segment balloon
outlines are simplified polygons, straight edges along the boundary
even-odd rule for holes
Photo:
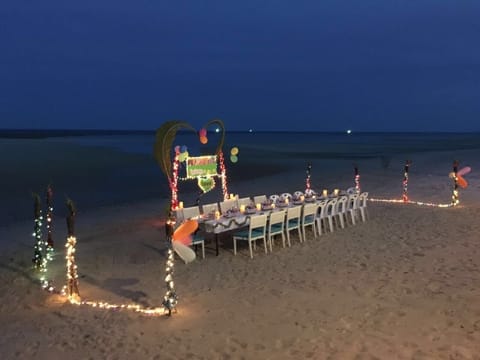
[[[208,140],[209,139],[205,136],[200,136],[200,142],[203,144],[207,144]]]
[[[238,155],[239,150],[238,147],[233,147],[231,150],[231,155]]]
[[[189,154],[188,152],[183,152],[178,155],[178,160],[181,162],[185,161]]]
[[[178,146],[175,146],[174,150],[176,155],[180,154],[180,146],[176,145]]]
[[[181,153],[183,153],[187,151],[187,146],[186,145],[182,145],[180,151],[181,149]]]
[[[189,263],[193,261],[193,259],[194,261],[196,256],[194,251],[189,247],[177,241],[172,242],[172,246],[174,250],[185,263]]]
[[[467,166],[468,167],[465,167],[461,169],[457,172],[457,176],[458,175],[462,176],[468,174],[471,170],[471,168]]]
[[[232,155],[231,154],[230,159],[232,163],[236,163],[238,161],[238,157],[234,155]]]
[[[207,130],[204,128],[203,128],[199,130],[199,136],[202,137],[206,137],[207,133]]]
[[[468,186],[468,182],[461,176],[457,174],[457,183],[460,187],[465,188]]]

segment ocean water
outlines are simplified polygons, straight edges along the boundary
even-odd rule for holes
[[[48,184],[52,182],[58,203],[62,203],[66,197],[72,198],[80,210],[87,211],[96,207],[130,203],[151,199],[167,199],[169,195],[167,183],[153,156],[153,147],[155,140],[155,131],[82,131],[44,130],[40,131],[6,130],[0,132],[1,165],[3,182],[0,192],[4,205],[0,211],[0,226],[31,218],[32,192],[42,193]],[[264,132],[226,132],[224,150],[231,185],[275,173],[280,174],[300,170],[298,177],[303,182],[305,166],[311,162],[315,164],[316,175],[326,177],[325,171],[333,174],[352,173],[352,164],[360,164],[361,168],[368,166],[388,169],[392,158],[403,159],[414,159],[416,154],[441,151],[454,152],[463,150],[480,149],[480,133],[372,133]],[[195,133],[178,133],[174,145],[187,146],[190,156],[213,153],[221,136],[212,131],[208,136],[208,145],[201,145]],[[239,147],[238,163],[232,164],[229,159],[230,148]],[[189,192],[198,191],[194,183],[182,185],[182,191]]]

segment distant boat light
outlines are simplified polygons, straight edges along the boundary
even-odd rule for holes
[[[349,129],[345,132],[347,132],[347,134],[351,134],[352,132],[353,131]]]
[[[218,129],[217,127],[215,130],[216,133],[219,133],[220,131],[219,127]]]
[[[249,131],[251,134],[253,131],[253,129],[250,128]]]

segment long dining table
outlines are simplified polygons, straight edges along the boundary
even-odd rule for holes
[[[247,209],[243,212],[237,211],[231,211],[217,217],[213,214],[203,215],[198,218],[199,225],[203,228],[206,233],[214,234],[215,240],[215,248],[217,257],[219,253],[219,246],[218,239],[219,235],[236,229],[243,228],[248,226],[250,217],[253,216],[267,213],[268,214],[274,211],[284,210],[290,207],[303,206],[304,202],[298,203],[293,202],[283,206],[264,206],[260,209],[252,208],[254,209]]]

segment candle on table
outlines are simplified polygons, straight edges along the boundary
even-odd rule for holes
[[[179,204],[179,208],[182,209],[184,208],[184,204],[183,201],[180,201]]]
[[[324,189],[322,193],[323,198],[324,197],[328,197],[328,190],[326,189]]]
[[[257,203],[256,206],[257,211],[260,211],[261,209],[261,204],[259,203]]]

